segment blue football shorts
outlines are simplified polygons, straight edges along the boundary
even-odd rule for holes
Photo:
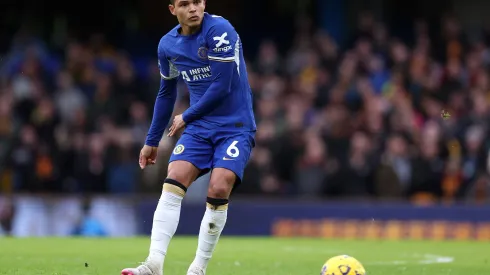
[[[239,183],[242,182],[244,170],[250,157],[252,149],[255,145],[255,131],[246,131],[238,129],[221,129],[217,128],[212,130],[207,129],[197,126],[188,126],[185,130],[175,146],[168,163],[178,160],[188,161],[201,170],[200,177],[214,168],[224,168],[230,170],[236,174]]]

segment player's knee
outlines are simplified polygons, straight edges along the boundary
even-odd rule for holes
[[[196,168],[191,164],[187,162],[177,161],[170,163],[170,164],[168,168],[167,178],[172,179],[178,182],[184,186],[187,189],[190,185],[196,178],[199,172],[197,168]]]
[[[163,191],[166,192],[167,192],[175,194],[179,196],[184,197],[187,191],[187,187],[183,185],[183,184],[176,180],[171,178],[167,178],[164,180]]]
[[[208,195],[209,197],[226,199],[228,198],[230,193],[231,193],[232,185],[230,185],[225,182],[210,182],[208,190]]]
[[[227,210],[229,201],[228,199],[220,198],[216,198],[207,196],[207,207],[213,210]]]
[[[228,173],[217,173],[216,174],[214,170],[210,180],[208,191],[208,197],[226,199],[228,199],[233,187],[235,180],[235,176],[232,172]]]

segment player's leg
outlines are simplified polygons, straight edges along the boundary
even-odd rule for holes
[[[174,161],[169,164],[167,177],[164,181],[163,188],[158,204],[154,213],[151,235],[151,241],[149,255],[144,263],[136,268],[127,268],[122,271],[122,275],[158,275],[162,274],[163,266],[164,261],[170,241],[175,233],[180,219],[181,203],[186,193],[187,189],[200,173],[199,169],[189,162],[185,161]]]
[[[179,141],[170,158],[167,177],[164,182],[162,193],[154,214],[149,255],[145,262],[136,268],[130,268],[122,271],[122,275],[159,275],[162,273],[164,261],[169,243],[176,231],[180,217],[181,203],[189,186],[195,181],[198,176],[208,172],[211,165],[212,146],[204,140],[192,135],[184,134]]]
[[[187,275],[201,275],[205,274],[206,269],[226,223],[228,211],[228,204],[230,195],[234,187],[241,182],[243,176],[243,172],[250,155],[253,145],[253,136],[248,133],[244,133],[223,140],[217,144],[213,162],[213,168],[209,185],[207,197],[206,210],[200,228],[198,246],[195,258],[188,271]]]
[[[231,171],[224,168],[216,168],[212,170],[207,197],[206,209],[200,227],[198,245],[195,258],[188,271],[188,274],[197,275],[201,275],[205,274],[206,269],[211,258],[227,219],[228,202],[230,194],[236,180],[236,175]]]
[[[163,189],[156,209],[154,215],[151,236],[151,242],[148,260],[153,263],[158,264],[159,268],[163,269],[163,262],[171,239],[174,235],[178,225],[180,217],[181,203],[187,191],[187,189],[198,176],[201,171],[188,161],[179,160],[169,163],[168,175],[164,182]]]

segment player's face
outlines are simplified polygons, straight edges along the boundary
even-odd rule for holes
[[[169,8],[172,14],[176,16],[180,24],[191,28],[198,27],[201,23],[204,15],[205,5],[205,0],[175,0],[174,5],[170,5]]]

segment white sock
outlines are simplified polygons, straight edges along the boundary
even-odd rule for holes
[[[196,252],[196,256],[193,264],[195,264],[201,268],[206,269],[209,261],[217,244],[222,231],[225,225],[227,217],[227,209],[228,205],[224,205],[217,208],[219,209],[212,209],[209,203],[203,218],[201,224],[199,235],[198,247]]]
[[[156,265],[162,271],[164,261],[170,241],[175,233],[179,222],[181,209],[181,204],[184,192],[177,192],[183,194],[176,194],[176,192],[169,192],[164,184],[164,190],[161,196],[154,214],[151,237],[151,242],[149,256],[147,260],[153,265]],[[169,187],[173,188],[176,186],[171,186]]]

